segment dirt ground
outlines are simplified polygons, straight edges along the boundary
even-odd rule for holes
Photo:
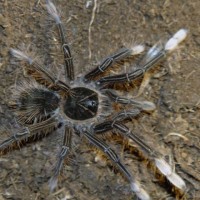
[[[173,165],[176,171],[185,181],[187,185],[186,195],[181,196],[166,180],[155,175],[155,171],[150,166],[136,151],[126,148],[118,142],[109,142],[122,158],[127,167],[141,182],[143,186],[155,200],[161,200],[183,199],[196,200],[200,199],[200,137],[199,133],[200,125],[200,71],[199,67],[200,55],[200,4],[199,0],[181,0],[177,1],[169,0],[116,0],[96,0],[97,6],[91,30],[91,44],[88,43],[88,30],[91,20],[94,2],[83,0],[58,0],[54,2],[61,12],[67,35],[73,51],[76,69],[78,73],[93,67],[108,55],[125,45],[133,45],[139,43],[145,44],[148,48],[162,39],[165,41],[181,28],[185,28],[189,30],[188,38],[159,66],[144,78],[150,77],[149,82],[144,88],[132,83],[126,86],[129,93],[134,96],[141,92],[138,99],[153,101],[156,105],[156,110],[151,113],[145,113],[127,123],[133,130],[158,151]],[[124,200],[137,199],[130,190],[128,182],[115,170],[108,164],[104,164],[103,160],[97,161],[95,152],[77,138],[80,144],[77,148],[75,162],[69,166],[65,165],[59,180],[58,186],[53,193],[49,192],[48,183],[56,150],[56,133],[38,142],[29,144],[19,150],[12,151],[0,157],[0,200],[8,199],[19,200],[38,200],[42,199],[53,200],[65,200],[69,199],[78,200],[90,199],[95,200]],[[46,1],[26,0],[0,0],[0,126],[10,128],[14,122],[13,114],[7,107],[11,97],[10,88],[23,78],[23,71],[19,63],[9,55],[9,48],[15,48],[28,49],[36,54],[45,65],[53,63],[57,66],[62,66],[62,55],[55,44],[57,40],[53,37],[55,28],[48,16],[44,5]],[[0,140],[2,141],[8,136],[1,133]],[[89,49],[91,49],[91,59],[89,59]]]

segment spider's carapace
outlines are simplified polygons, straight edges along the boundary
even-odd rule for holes
[[[77,87],[72,89],[71,90],[72,95],[67,96],[66,101],[64,105],[64,113],[70,118],[74,120],[86,120],[95,117],[97,113],[98,109],[99,102],[98,98],[98,94],[94,91],[87,88],[81,87]]]

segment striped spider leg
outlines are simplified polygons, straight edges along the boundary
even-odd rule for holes
[[[173,171],[171,166],[164,160],[159,152],[151,147],[136,134],[131,131],[124,123],[127,118],[136,116],[143,111],[151,111],[155,109],[155,104],[147,101],[140,101],[125,97],[120,96],[117,91],[110,86],[114,83],[121,83],[133,81],[139,77],[143,76],[145,72],[160,62],[166,56],[172,52],[185,38],[187,34],[187,30],[181,29],[176,33],[163,45],[159,44],[152,47],[142,59],[137,64],[137,69],[131,72],[117,75],[101,77],[101,75],[117,62],[141,53],[145,50],[143,45],[137,45],[131,48],[124,47],[104,59],[98,66],[82,75],[82,77],[76,77],[70,47],[65,37],[63,26],[60,15],[51,0],[46,0],[46,7],[48,12],[55,22],[59,33],[60,41],[64,59],[63,61],[65,72],[65,80],[58,79],[55,74],[51,69],[47,69],[37,62],[38,61],[22,51],[15,49],[11,49],[12,56],[27,63],[26,69],[31,78],[21,83],[14,92],[13,102],[11,106],[16,114],[16,118],[20,128],[14,130],[14,134],[0,143],[0,153],[6,153],[11,147],[22,146],[29,140],[36,138],[36,136],[44,136],[53,132],[56,134],[57,129],[62,128],[62,142],[59,144],[60,148],[50,182],[50,189],[53,190],[56,188],[59,176],[65,159],[67,159],[73,147],[72,143],[74,135],[83,137],[106,155],[126,178],[130,184],[131,191],[135,193],[140,200],[149,200],[150,197],[140,184],[123,163],[117,154],[109,145],[98,137],[98,135],[115,129],[124,137],[128,138],[134,142],[138,147],[155,165],[164,176],[176,187],[184,191],[186,187],[185,183],[181,177]],[[127,105],[131,108],[116,112],[112,104],[114,102],[123,105]]]

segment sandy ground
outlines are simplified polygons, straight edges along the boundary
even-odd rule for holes
[[[165,179],[155,176],[155,172],[133,148],[126,148],[118,142],[109,142],[122,158],[129,169],[141,182],[143,186],[155,200],[162,200],[183,199],[196,200],[200,199],[200,138],[199,133],[200,111],[200,89],[199,85],[200,75],[199,63],[200,59],[200,21],[200,2],[196,0],[191,1],[185,0],[179,0],[175,1],[169,0],[162,1],[156,0],[141,1],[137,0],[97,0],[97,8],[91,30],[91,45],[88,44],[88,29],[92,15],[93,3],[86,8],[87,0],[56,0],[56,4],[61,11],[66,30],[73,52],[77,73],[93,67],[105,57],[124,45],[133,45],[137,43],[144,43],[148,48],[161,39],[165,41],[181,28],[187,28],[190,34],[180,47],[145,78],[150,77],[149,82],[138,98],[156,103],[156,109],[152,114],[145,113],[127,123],[133,130],[171,162],[178,174],[185,180],[188,189],[185,195],[181,196]],[[104,164],[103,161],[95,162],[96,153],[83,142],[77,147],[76,156],[76,164],[64,165],[57,189],[53,193],[49,193],[48,184],[56,150],[57,136],[54,132],[51,136],[35,143],[29,144],[19,150],[11,151],[7,154],[0,157],[0,200],[9,199],[18,200],[63,199],[86,200],[84,199],[98,200],[109,199],[107,200],[137,199],[131,191],[126,180],[108,164]],[[14,122],[13,114],[8,108],[8,103],[11,99],[10,88],[23,78],[23,72],[19,62],[9,56],[10,47],[25,49],[35,53],[45,65],[53,63],[60,67],[63,63],[61,55],[53,35],[54,25],[50,21],[44,6],[44,1],[24,0],[0,0],[0,7],[0,126],[9,128]],[[126,85],[129,92],[134,95],[141,91],[140,85],[131,83]],[[0,138],[2,142],[7,136],[1,132]],[[87,56],[91,47],[91,59]],[[76,142],[80,140],[76,138]]]

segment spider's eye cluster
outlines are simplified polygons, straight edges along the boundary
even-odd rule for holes
[[[97,106],[97,101],[93,100],[89,100],[89,99],[84,102],[85,107],[91,110],[96,108],[98,105]]]
[[[86,120],[95,117],[97,113],[98,109],[99,100],[98,99],[98,94],[94,91],[87,88],[81,87],[76,87],[78,88],[73,88],[71,91],[71,95],[68,96],[64,105],[64,111],[67,116],[72,119],[77,120]]]

